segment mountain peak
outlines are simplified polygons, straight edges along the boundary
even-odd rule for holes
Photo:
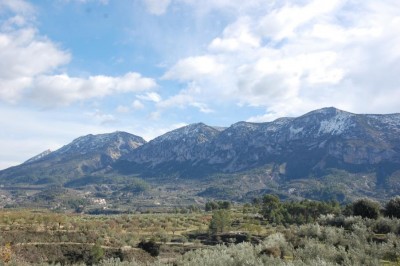
[[[61,154],[74,154],[76,153],[85,154],[102,150],[102,151],[106,149],[124,147],[123,149],[127,149],[129,150],[137,148],[147,142],[141,137],[124,132],[118,131],[113,133],[99,134],[96,135],[90,134],[78,138],[74,140],[69,144],[64,146],[54,153]]]
[[[342,110],[334,107],[327,107],[319,109],[306,113],[305,115],[302,116],[306,116],[312,114],[332,115],[343,114],[352,114],[352,113],[345,111]]]
[[[240,121],[236,123],[231,126],[231,128],[237,129],[242,128],[250,129],[254,129],[259,128],[257,127],[261,124],[259,123],[248,122],[242,121]]]
[[[197,138],[199,135],[203,135],[207,137],[211,135],[215,135],[220,132],[220,131],[214,128],[203,123],[193,123],[195,124],[190,124],[176,129],[166,133],[163,135],[156,138],[152,141],[150,142],[154,143],[158,143],[158,142],[167,140],[174,141],[178,141],[189,137],[189,138],[193,137]]]

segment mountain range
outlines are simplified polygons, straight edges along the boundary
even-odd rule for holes
[[[362,189],[367,194],[378,190],[388,194],[398,194],[400,187],[400,114],[375,115],[369,114],[354,114],[331,107],[316,110],[295,118],[280,118],[272,122],[260,123],[238,122],[226,128],[208,126],[202,123],[193,124],[171,131],[148,142],[138,136],[123,132],[79,137],[72,142],[53,152],[46,151],[28,160],[23,164],[0,171],[0,182],[4,184],[63,184],[88,176],[113,176],[122,177],[133,176],[149,180],[165,181],[172,177],[192,182],[204,180],[212,176],[223,175],[226,179],[230,176],[247,175],[255,172],[280,185],[295,184],[300,180],[325,180],[327,176],[339,176],[340,182],[355,178],[359,181],[363,178],[374,184]]]

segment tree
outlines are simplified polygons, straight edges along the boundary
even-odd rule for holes
[[[229,210],[231,207],[231,203],[228,201],[219,201],[218,203],[219,209],[224,209]]]
[[[356,201],[353,205],[353,215],[358,216],[360,216],[364,218],[376,219],[379,217],[379,213],[380,207],[379,203],[366,198],[362,199],[360,199]]]
[[[392,218],[394,217],[396,218],[400,218],[400,196],[398,196],[391,199],[390,200],[386,205],[385,208],[385,215]]]
[[[225,210],[215,210],[213,214],[212,218],[210,222],[209,227],[210,232],[214,234],[218,233],[222,233],[224,232],[230,227],[231,223],[231,219],[229,211]]]
[[[205,206],[205,211],[211,211],[216,210],[220,207],[219,206],[216,202],[212,201],[211,202],[207,202]]]
[[[263,197],[262,202],[262,207],[261,214],[267,219],[271,222],[278,223],[280,223],[283,217],[282,210],[282,205],[279,198],[277,196],[268,194]]]
[[[97,243],[92,247],[91,252],[91,262],[93,263],[97,263],[101,261],[99,260],[102,260],[104,256],[104,251],[100,244],[98,243]]]

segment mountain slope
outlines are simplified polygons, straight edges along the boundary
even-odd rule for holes
[[[9,183],[41,183],[50,181],[61,182],[91,174],[98,171],[110,169],[110,165],[122,156],[131,152],[147,142],[143,138],[124,132],[115,132],[115,133],[95,135],[89,135],[77,138],[70,143],[55,151],[42,153],[35,157],[18,166],[9,168],[0,172],[0,180]]]
[[[163,135],[158,137],[121,158],[114,166],[121,173],[137,173],[147,175],[157,175],[155,176],[176,174],[181,175],[190,172],[192,176],[196,176],[204,174],[203,169],[194,167],[196,164],[206,159],[208,155],[205,149],[214,138],[219,135],[222,129],[209,126],[202,123],[197,123],[176,129]]]

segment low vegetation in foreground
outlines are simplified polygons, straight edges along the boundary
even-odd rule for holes
[[[57,213],[41,210],[0,210],[0,265],[100,265],[104,266],[131,265],[400,265],[400,197],[394,198],[382,205],[367,198],[361,199],[351,204],[341,206],[336,202],[304,201],[280,201],[277,196],[267,195],[261,198],[254,199],[252,203],[238,206],[227,202],[207,202],[204,211],[194,207],[189,213],[158,213],[111,215],[94,215]]]

